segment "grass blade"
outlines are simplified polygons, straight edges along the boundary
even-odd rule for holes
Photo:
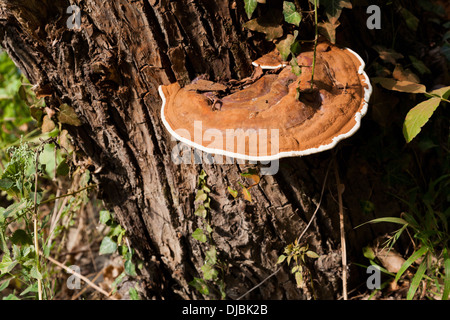
[[[393,217],[385,217],[383,218],[379,218],[368,221],[362,224],[355,227],[355,229],[366,224],[371,223],[371,224],[384,222],[401,224],[404,225],[408,225],[408,222],[405,220],[401,218]]]
[[[445,256],[444,265],[444,270],[445,274],[444,283],[444,289],[443,293],[442,300],[447,300],[449,299],[450,289],[450,257],[446,249],[445,252],[444,258]]]
[[[428,248],[426,247],[421,247],[421,248],[412,254],[403,264],[400,269],[397,273],[396,277],[395,277],[394,281],[397,282],[403,274],[411,265],[413,263],[427,252],[428,252]]]
[[[416,272],[413,278],[409,289],[407,295],[407,300],[412,300],[418,288],[427,268],[426,267],[426,263],[427,265],[426,259],[423,259],[423,260]]]

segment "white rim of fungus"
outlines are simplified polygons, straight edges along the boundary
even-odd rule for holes
[[[364,76],[367,87],[364,88],[364,101],[361,110],[355,114],[355,118],[356,124],[352,129],[345,133],[334,137],[331,143],[326,145],[322,145],[316,148],[312,148],[300,151],[294,151],[280,152],[274,155],[268,156],[251,156],[243,154],[231,152],[220,149],[208,148],[182,137],[173,130],[166,119],[164,113],[166,102],[167,101],[160,84],[158,91],[162,100],[161,117],[164,125],[171,135],[178,140],[190,146],[210,154],[221,155],[237,159],[252,161],[272,161],[287,157],[305,156],[328,150],[334,148],[339,142],[352,136],[360,127],[362,117],[367,113],[369,100],[373,89],[369,78],[365,71],[365,63],[361,57],[355,52],[349,48],[345,48],[359,60],[361,64],[358,70],[359,74]],[[263,69],[276,69],[284,66],[282,64],[276,67],[259,65],[254,63],[252,65],[259,66]]]

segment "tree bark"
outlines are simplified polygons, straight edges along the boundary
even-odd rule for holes
[[[202,168],[207,174],[207,183],[210,188],[213,235],[220,261],[224,263],[227,299],[236,299],[270,275],[278,268],[276,262],[284,247],[295,240],[304,229],[316,208],[333,151],[302,158],[282,159],[278,173],[273,176],[263,176],[258,186],[251,189],[252,202],[230,197],[227,186],[237,186],[242,179],[240,175],[249,165],[187,164],[176,165],[171,158],[171,151],[176,144],[162,125],[160,114],[161,100],[157,91],[159,85],[178,81],[184,84],[205,73],[212,80],[240,79],[252,73],[251,61],[266,52],[269,47],[260,36],[251,33],[243,27],[246,17],[242,1],[223,0],[219,1],[115,0],[0,0],[0,38],[2,46],[32,83],[52,96],[45,99],[48,107],[57,109],[63,102],[73,106],[83,123],[81,127],[66,126],[79,147],[92,161],[103,199],[126,229],[132,245],[144,264],[141,276],[145,283],[146,298],[185,299],[205,298],[188,284],[195,277],[201,278],[207,247],[191,236],[202,220],[194,215],[197,180]],[[321,207],[302,241],[320,255],[320,259],[308,261],[309,281],[303,290],[297,288],[293,277],[286,266],[257,289],[246,295],[244,299],[335,299],[341,296],[339,223],[336,184],[330,173]],[[349,260],[358,261],[362,248],[374,236],[367,229],[354,231],[353,227],[372,218],[362,215],[356,194],[362,190],[382,189],[366,179],[350,180],[359,174],[353,166],[352,147],[338,154],[342,182],[346,187],[344,198]],[[82,23],[80,29],[69,29],[65,24],[70,15],[65,12],[72,3],[81,7]],[[350,267],[350,289],[361,283],[363,271]],[[386,216],[394,209],[386,207]],[[210,297],[218,298],[213,290]]]

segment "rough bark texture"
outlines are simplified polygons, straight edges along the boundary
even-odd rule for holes
[[[264,176],[259,185],[251,190],[253,203],[230,197],[226,186],[236,186],[245,165],[176,165],[171,159],[171,151],[175,144],[163,127],[159,116],[161,101],[157,92],[158,86],[176,81],[187,83],[199,75],[206,74],[213,80],[241,78],[252,73],[251,61],[266,51],[242,25],[246,18],[242,1],[179,0],[175,1],[159,0],[0,0],[0,43],[32,83],[53,94],[46,101],[51,108],[58,108],[62,102],[73,106],[83,123],[81,127],[68,127],[82,151],[94,162],[103,198],[126,229],[139,258],[145,261],[142,273],[148,298],[203,298],[187,283],[195,277],[201,277],[206,246],[191,237],[201,220],[195,215],[194,200],[198,176],[202,168],[207,172],[207,185],[211,188],[213,236],[219,252],[219,259],[227,265],[225,278],[227,298],[235,299],[263,280],[277,268],[276,262],[285,245],[294,241],[305,227],[317,205],[326,171],[332,157],[332,151],[310,157],[281,160],[279,173],[274,176]],[[330,174],[321,208],[303,240],[322,257],[309,263],[315,298],[322,299],[339,298],[341,291],[338,210],[334,177]],[[372,184],[359,160],[351,155],[353,149],[349,148],[339,158],[342,182],[347,187],[344,194],[348,248],[351,261],[355,261],[373,234],[353,227],[372,218],[362,215],[356,194],[374,194],[382,198],[381,185]],[[304,299],[313,297],[312,288],[297,289],[293,277],[286,266],[276,275],[245,297],[256,299]],[[68,30],[66,8],[73,3],[82,9],[82,25],[80,30]],[[356,267],[351,267],[350,289],[363,282]],[[386,216],[395,208],[385,207]]]

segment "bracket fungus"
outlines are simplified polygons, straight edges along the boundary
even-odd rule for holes
[[[362,116],[366,114],[372,89],[368,76],[364,71],[365,63],[356,53],[349,49],[342,49],[327,43],[320,43],[317,47],[317,54],[313,86],[311,90],[311,76],[313,55],[311,51],[301,53],[297,58],[298,63],[302,68],[302,73],[297,77],[274,52],[255,60],[254,65],[266,69],[278,69],[267,71],[264,75],[261,71],[258,77],[239,86],[227,86],[204,80],[200,85],[193,83],[183,88],[177,83],[159,87],[159,92],[163,101],[161,113],[163,122],[170,134],[180,141],[208,153],[222,155],[234,158],[255,161],[268,161],[286,157],[309,155],[333,148],[341,140],[349,137],[359,129]]]

